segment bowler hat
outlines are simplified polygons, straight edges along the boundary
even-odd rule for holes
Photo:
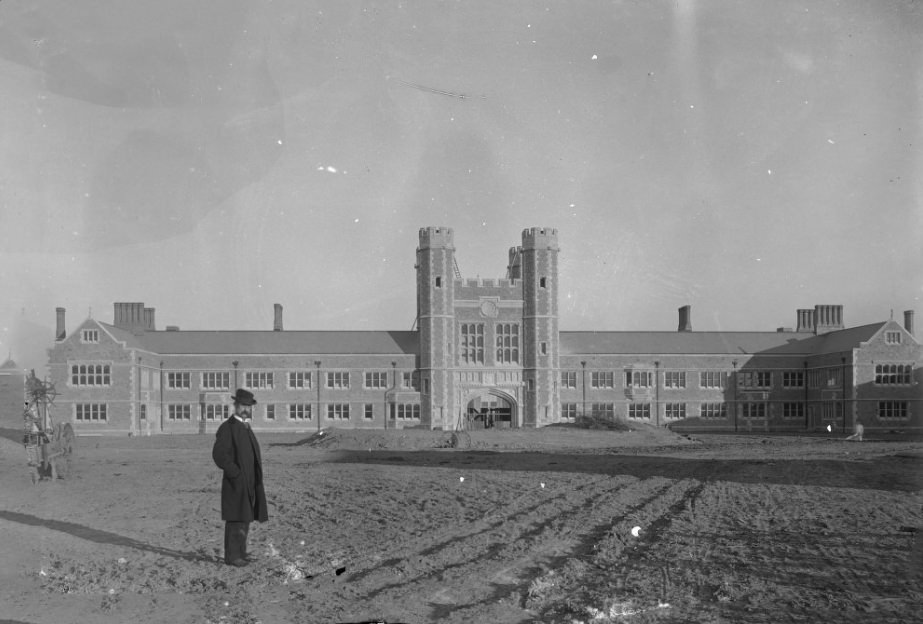
[[[254,396],[250,391],[240,388],[238,388],[232,398],[235,404],[248,405],[252,405],[256,403]]]

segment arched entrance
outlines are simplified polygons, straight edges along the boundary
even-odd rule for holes
[[[495,391],[482,391],[469,397],[466,407],[467,424],[469,429],[508,429],[516,426],[516,403],[509,395]]]

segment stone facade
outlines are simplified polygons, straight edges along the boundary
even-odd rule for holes
[[[506,276],[495,279],[463,279],[456,266],[454,233],[450,227],[422,227],[416,252],[417,320],[414,331],[304,331],[283,329],[282,305],[274,304],[272,331],[182,331],[174,327],[156,330],[153,310],[140,303],[115,303],[113,324],[87,318],[68,334],[63,307],[57,309],[56,341],[49,351],[49,375],[60,393],[54,409],[83,435],[194,433],[213,431],[230,412],[230,397],[236,387],[248,387],[258,399],[254,427],[266,431],[312,431],[327,427],[378,428],[426,427],[446,430],[487,427],[538,427],[588,417],[643,422],[682,430],[851,432],[858,422],[868,431],[923,431],[923,389],[920,365],[923,349],[913,334],[913,311],[906,312],[904,325],[892,320],[859,327],[845,328],[842,305],[821,305],[796,311],[797,329],[743,332],[694,332],[690,305],[679,308],[678,331],[570,332],[559,329],[558,231],[550,227],[524,229],[520,245],[509,248]]]

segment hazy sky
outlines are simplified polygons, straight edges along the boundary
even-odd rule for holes
[[[69,331],[89,315],[111,323],[113,301],[140,301],[156,309],[157,324],[192,329],[272,329],[274,302],[284,305],[285,329],[411,329],[415,312],[414,253],[420,226],[454,227],[458,265],[464,277],[503,277],[508,253],[528,226],[556,226],[561,244],[561,329],[676,330],[678,306],[690,304],[695,330],[767,330],[794,325],[796,308],[843,303],[848,326],[878,321],[919,306],[923,290],[923,1],[705,1],[547,2],[309,2],[302,0],[8,0],[0,4],[0,276],[0,358],[26,359],[25,329],[54,328],[56,306],[66,307]]]

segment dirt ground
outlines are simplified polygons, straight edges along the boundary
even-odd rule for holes
[[[161,623],[244,624],[363,622],[591,623],[626,622],[919,622],[923,591],[923,440],[844,441],[841,436],[677,435],[664,430],[605,431],[555,427],[536,431],[482,431],[460,436],[431,431],[325,431],[320,434],[261,435],[270,521],[252,526],[249,547],[260,559],[244,569],[222,564],[223,527],[219,512],[220,473],[210,459],[212,435],[79,439],[67,478],[31,484],[21,443],[0,436],[0,623]]]

